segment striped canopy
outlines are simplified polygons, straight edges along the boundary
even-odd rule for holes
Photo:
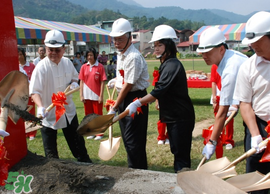
[[[223,33],[228,41],[240,41],[244,39],[245,35],[245,27],[246,23],[241,23],[237,24],[230,24],[224,25],[208,26],[204,26],[202,27],[198,30],[192,35],[189,38],[189,42],[194,44],[198,44],[199,42],[200,35],[201,35],[203,31],[210,27],[216,27],[220,29]]]
[[[110,32],[92,25],[90,26],[60,22],[42,20],[26,18],[22,17],[15,16],[15,21],[16,33],[18,44],[43,44],[44,39],[46,34],[49,30],[56,29],[62,32],[66,41],[77,41],[92,42],[107,43],[111,43],[111,38],[109,35]]]

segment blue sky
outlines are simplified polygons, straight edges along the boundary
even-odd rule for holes
[[[144,7],[149,7],[154,8],[152,7],[167,6],[178,6],[184,9],[195,9],[193,10],[202,9],[219,9],[243,15],[246,15],[251,13],[255,11],[265,11],[270,10],[270,1],[268,0],[214,0],[188,0],[190,1],[184,0],[132,0],[138,3]]]

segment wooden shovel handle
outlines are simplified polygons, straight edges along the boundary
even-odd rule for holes
[[[247,158],[256,153],[256,149],[254,148],[252,148],[246,152],[242,155],[232,162],[226,167],[223,169],[221,170],[223,171],[232,167],[236,165],[243,160]],[[270,139],[270,137],[267,138],[259,144],[259,148],[261,149],[261,148],[265,147]]]
[[[5,108],[1,108],[0,121],[0,129],[6,130],[6,128],[8,117],[8,108],[4,107]]]
[[[128,109],[126,110],[120,114],[114,117],[112,121],[112,123],[114,123],[120,120],[129,114],[129,110]]]

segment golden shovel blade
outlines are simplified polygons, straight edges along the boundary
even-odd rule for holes
[[[101,159],[105,161],[109,160],[115,155],[118,150],[120,145],[120,141],[121,137],[114,138],[113,135],[113,127],[112,124],[109,128],[109,139],[101,142],[100,145],[99,152],[98,154],[100,158]]]
[[[6,75],[0,82],[0,100],[1,104],[6,95],[13,89],[14,89],[14,93],[6,103],[10,103],[14,105],[20,110],[24,111],[26,108],[28,103],[29,95],[29,86],[28,77],[24,74],[19,71],[12,71]],[[15,123],[19,120],[20,116],[14,111],[9,110],[9,116],[14,123]],[[3,106],[2,104],[0,105]]]
[[[102,133],[104,133],[111,123],[112,125],[112,121],[114,117],[114,114],[104,115],[103,115],[90,114],[85,116],[80,124],[77,129],[77,133],[83,136],[91,136],[96,135]]]
[[[245,194],[247,193],[234,186],[219,178],[215,176],[210,173],[197,171],[184,171],[186,172],[181,172],[177,174],[177,183],[186,194],[222,194],[226,193],[235,194]]]

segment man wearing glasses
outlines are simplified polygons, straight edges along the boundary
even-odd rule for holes
[[[239,68],[243,62],[247,60],[247,56],[237,51],[229,50],[226,43],[226,39],[224,35],[221,30],[215,27],[210,27],[203,32],[200,37],[200,43],[197,49],[197,52],[202,54],[202,56],[207,65],[211,65],[215,64],[218,66],[217,71],[221,78],[221,89],[220,94],[219,107],[215,119],[213,131],[211,137],[209,141],[204,148],[202,154],[207,158],[205,159],[210,159],[215,151],[218,140],[221,133],[222,132],[227,115],[230,105],[234,105],[234,110],[238,110],[238,106],[239,102],[233,99],[235,84]]]
[[[236,89],[233,97],[240,101],[240,108],[242,117],[244,121],[245,133],[244,143],[246,152],[248,150],[252,147],[256,149],[257,153],[251,156],[246,159],[246,173],[258,171],[264,174],[270,172],[270,162],[265,162],[261,163],[259,162],[263,155],[263,149],[266,147],[260,148],[259,145],[263,139],[267,137],[269,132],[266,131],[265,128],[270,120],[270,25],[270,12],[261,11],[253,15],[246,23],[246,35],[241,44],[249,44],[256,53],[240,67],[236,84]],[[263,190],[252,192],[250,193],[263,193],[267,194],[269,190]]]
[[[139,98],[145,96],[147,93],[146,89],[149,85],[148,79],[149,79],[148,71],[146,62],[140,52],[136,49],[132,43],[132,39],[131,35],[132,29],[130,22],[125,19],[121,18],[115,21],[114,21],[110,35],[113,39],[116,48],[119,52],[117,59],[117,76],[109,81],[108,86],[111,87],[115,86],[118,92],[118,96],[115,105],[111,109],[108,114],[115,114],[116,110],[121,114],[126,108],[135,98]],[[127,116],[119,121],[122,136],[128,156],[128,168],[147,169],[146,145],[146,141],[148,118],[148,105],[140,107],[142,108],[142,113],[133,115],[135,117]]]
[[[46,112],[46,108],[52,103],[52,97],[53,93],[57,94],[57,92],[62,91],[62,92],[71,84],[71,89],[74,89],[80,86],[77,84],[78,78],[78,74],[71,61],[67,58],[63,57],[65,50],[65,42],[63,34],[57,30],[52,30],[46,33],[44,42],[46,47],[46,52],[47,56],[43,59],[33,72],[29,88],[29,92],[33,100],[37,106],[37,116],[43,117],[41,132],[44,146],[45,156],[49,158],[59,158],[57,147],[57,129],[61,128],[71,151],[73,155],[78,161],[92,163],[86,151],[84,138],[78,135],[76,131],[78,124],[78,120],[75,105],[72,99],[72,94],[66,97],[65,113],[60,118],[56,123],[55,107],[51,112]]]

